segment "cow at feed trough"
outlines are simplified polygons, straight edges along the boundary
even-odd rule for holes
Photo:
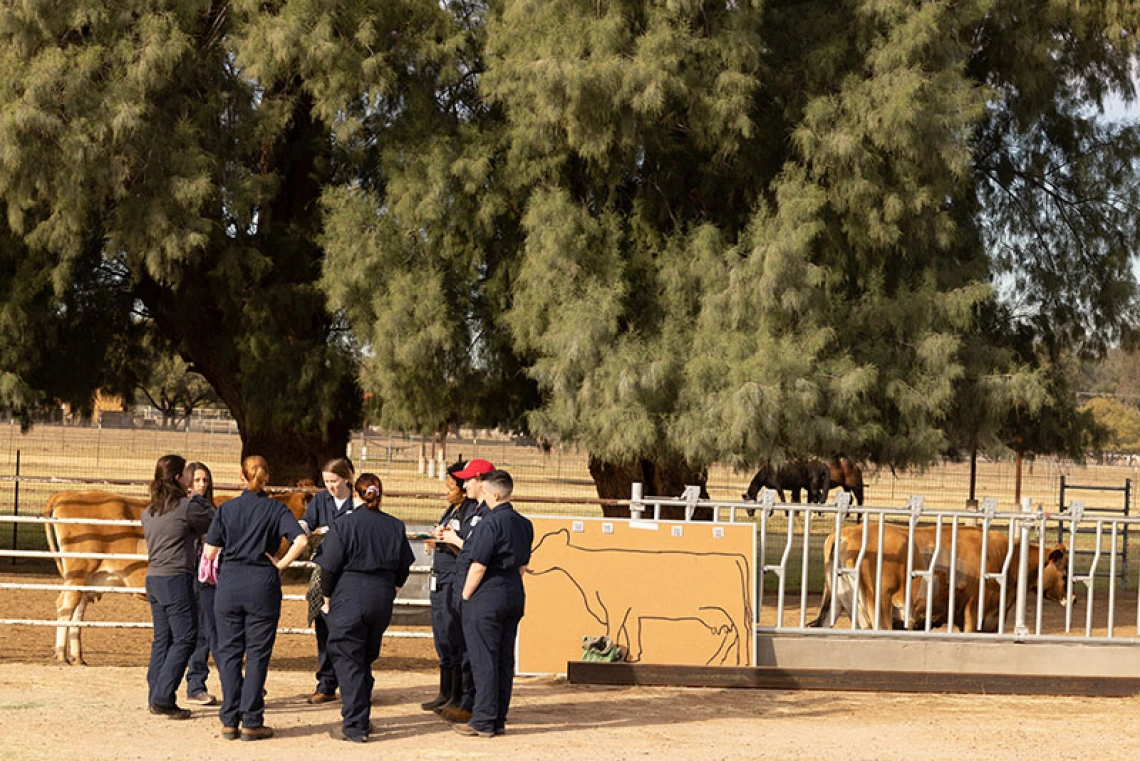
[[[1015,604],[1019,573],[1019,545],[1015,542],[1011,550],[1008,536],[1000,532],[989,532],[985,554],[986,562],[982,565],[982,532],[980,528],[959,528],[957,569],[955,579],[954,613],[950,630],[955,627],[964,632],[996,632]],[[1065,607],[1076,601],[1068,592],[1068,550],[1062,543],[1043,547],[1031,543],[1028,547],[1027,590],[1034,592],[1040,589],[1042,598]],[[949,621],[949,572],[938,571],[934,576],[934,597],[931,628],[936,628]],[[924,628],[926,607],[925,584],[913,598],[915,628]],[[998,573],[1005,567],[1009,560],[1004,605],[1000,585],[996,579],[987,579],[980,585],[981,573]],[[948,534],[943,540],[943,553],[948,547]],[[981,617],[979,621],[979,600],[981,604]],[[945,563],[948,569],[948,555]]]
[[[837,549],[835,532],[830,533],[824,542],[824,591],[819,614],[809,627],[830,626],[831,607],[836,606],[836,618],[844,614],[856,620],[859,628],[870,629],[875,627],[876,593],[882,592],[878,598],[879,628],[903,629],[905,625],[905,590],[908,550],[908,532],[905,526],[884,524],[883,547],[880,552],[877,532],[873,527],[868,531],[866,548],[862,549],[863,527],[847,526],[841,530]],[[933,529],[915,528],[915,543],[914,567],[920,569],[929,567],[929,550],[934,544]],[[842,569],[855,569],[861,550],[864,554],[855,580],[849,574],[840,574],[836,579],[836,588],[832,588],[833,569],[838,552],[838,566]],[[876,585],[875,576],[880,554],[882,558],[882,584]],[[917,587],[916,583],[912,588],[912,600]]]
[[[1014,603],[1018,578],[1017,543],[1010,554],[1009,538],[1002,532],[988,531],[985,567],[981,561],[983,530],[976,527],[958,527],[957,558],[951,559],[952,528],[944,525],[937,558],[934,551],[938,540],[938,527],[928,526],[914,529],[913,571],[932,570],[929,588],[933,590],[931,628],[938,628],[951,621],[965,632],[994,632]],[[858,628],[873,629],[877,602],[880,628],[904,628],[906,619],[906,587],[908,552],[908,527],[885,523],[881,553],[876,530],[867,531],[866,548],[862,548],[863,529],[854,525],[842,529],[837,556],[840,568],[855,569],[861,550],[864,555],[855,578],[845,573],[837,576],[836,589],[832,589],[832,568],[836,558],[836,537],[833,531],[825,541],[825,587],[819,615],[809,626],[830,626],[831,605],[836,607],[836,615],[858,616]],[[1062,545],[1049,546],[1043,572],[1039,577],[1040,545],[1029,544],[1027,588],[1035,591],[1040,584],[1045,599],[1067,605],[1066,551]],[[914,629],[925,628],[927,580],[916,578],[911,580],[911,624]],[[982,573],[996,573],[1005,567],[1009,555],[1005,609],[1000,611],[1000,585],[995,579],[986,580],[983,593],[983,620],[978,622],[979,583]],[[954,566],[955,596],[953,620],[949,614],[951,562]],[[882,567],[881,584],[876,584],[875,576],[881,555]],[[858,592],[857,611],[855,601],[856,587]]]
[[[142,559],[56,557],[55,563],[64,585],[72,587],[144,587],[148,565],[145,559],[147,552],[141,525],[80,524],[51,522],[44,525],[49,550],[54,553],[141,555]],[[149,502],[148,498],[124,497],[100,490],[59,491],[49,497],[43,512],[45,518],[66,520],[89,519],[138,521]],[[100,592],[65,589],[59,593],[56,603],[58,623],[54,656],[59,663],[84,664],[81,641],[81,628],[67,623],[83,621],[87,605],[100,599]],[[302,515],[311,495],[301,492],[274,495],[283,501],[295,516]],[[216,505],[226,501],[230,496],[215,496]]]

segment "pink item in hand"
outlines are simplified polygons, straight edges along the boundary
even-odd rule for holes
[[[207,584],[216,585],[218,580],[218,565],[220,557],[220,552],[211,561],[204,552],[200,557],[200,561],[198,571],[198,581]]]

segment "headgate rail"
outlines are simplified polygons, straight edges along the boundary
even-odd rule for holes
[[[760,633],[781,633],[817,637],[856,632],[861,636],[900,638],[943,637],[947,638],[1045,642],[1140,643],[1140,592],[1122,607],[1124,580],[1116,563],[1119,553],[1099,550],[1100,546],[1117,547],[1127,531],[1140,524],[1140,518],[1086,513],[1078,502],[1065,514],[1049,513],[1023,498],[1020,511],[998,511],[995,499],[984,500],[980,510],[925,509],[922,497],[911,497],[905,506],[851,506],[849,495],[842,491],[831,504],[778,504],[773,491],[763,490],[755,502],[698,500],[688,491],[684,497],[644,497],[636,487],[630,504],[635,518],[655,520],[664,506],[683,506],[690,517],[699,508],[711,509],[714,522],[756,521],[759,540],[757,607]],[[874,619],[860,623],[858,615],[837,626],[841,612],[833,605],[817,627],[808,623],[812,594],[821,591],[825,574],[824,539],[861,516],[863,521],[858,545],[846,563],[832,562],[829,587],[834,590],[844,583],[852,587],[850,608],[857,611],[861,585],[853,582],[865,568],[874,602]],[[900,629],[881,619],[885,554],[870,549],[882,545],[885,528],[892,525],[906,530]],[[1046,598],[1044,586],[1029,581],[1045,577],[1050,526],[1059,521],[1064,526],[1062,567],[1052,566],[1064,578],[1058,602]],[[962,613],[961,594],[977,598],[973,614],[980,626],[990,616],[994,630],[963,632],[955,621]],[[961,535],[979,529],[981,550],[965,559]],[[916,552],[915,531],[921,527],[934,527],[934,543]],[[935,627],[935,583],[945,594],[944,623]],[[1062,623],[1053,608],[1046,622],[1046,611],[1061,600],[1074,601],[1074,588],[1081,592],[1073,603],[1065,605]],[[1001,541],[1006,549],[992,558],[991,544]],[[1035,567],[1030,565],[1033,546],[1039,548]],[[968,570],[970,585],[964,586],[961,577]],[[746,518],[744,510],[755,510],[755,518]],[[1072,622],[1083,613],[1083,627]],[[915,595],[920,595],[921,608],[915,608]],[[1106,554],[1109,569],[1102,571]]]

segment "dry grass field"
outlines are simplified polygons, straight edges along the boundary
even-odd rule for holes
[[[219,484],[237,485],[241,442],[235,434],[223,432],[119,429],[41,424],[25,434],[12,422],[0,426],[0,476],[15,476],[18,458],[20,476],[42,478],[132,480],[139,485],[115,487],[124,493],[142,493],[157,457],[169,451],[209,463]],[[415,438],[371,432],[366,438],[358,431],[348,449],[360,472],[372,471],[381,476],[389,493],[442,494],[440,479],[416,470],[421,445],[429,458],[444,453],[448,463],[461,456],[486,458],[516,475],[520,503],[528,497],[587,499],[596,498],[588,472],[586,453],[558,446],[547,451],[486,432],[465,431],[462,438],[449,438],[445,446],[425,444]],[[943,463],[922,471],[895,472],[870,466],[864,469],[868,505],[901,507],[911,495],[922,495],[930,507],[961,508],[969,495],[969,465],[964,463]],[[1063,474],[1070,483],[1119,487],[1140,474],[1137,466],[1079,464],[1042,458],[1023,462],[1021,494],[1048,509],[1057,504],[1060,478]],[[1015,463],[979,461],[976,498],[995,497],[1001,509],[1015,509],[1016,468]],[[753,474],[715,466],[710,470],[709,491],[714,499],[737,500]],[[21,513],[25,504],[38,505],[59,485],[24,483],[20,489]],[[388,507],[415,520],[417,509],[433,516],[437,506],[433,501],[404,498]],[[1070,497],[1114,507],[1123,503],[1120,493],[1074,492]],[[12,481],[0,482],[0,512],[10,512],[15,495]]]

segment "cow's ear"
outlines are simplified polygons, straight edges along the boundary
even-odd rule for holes
[[[1049,553],[1048,560],[1048,564],[1060,565],[1064,560],[1066,553],[1064,545],[1058,544],[1051,548]]]

